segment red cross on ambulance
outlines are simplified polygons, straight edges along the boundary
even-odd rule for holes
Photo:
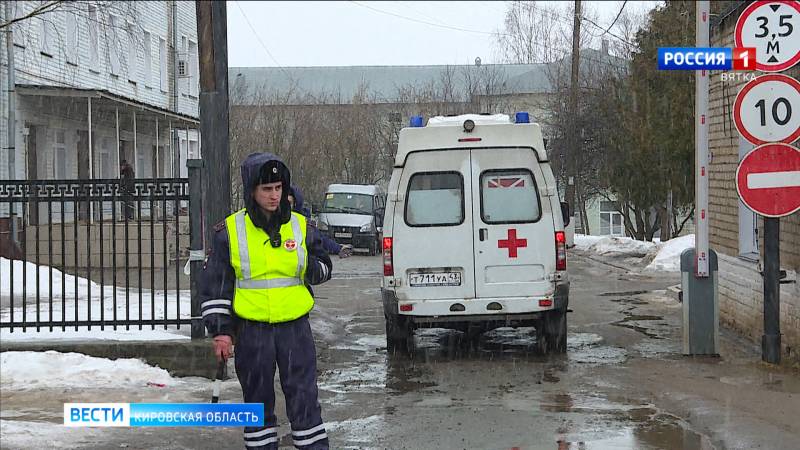
[[[498,240],[498,248],[504,248],[508,249],[508,258],[517,258],[517,249],[520,248],[527,247],[527,239],[523,238],[517,238],[517,230],[512,228],[508,230],[508,235],[507,239],[502,239]]]

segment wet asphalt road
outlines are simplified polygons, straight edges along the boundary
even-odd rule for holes
[[[380,257],[357,257],[335,261],[337,278],[315,289],[318,304],[312,317],[318,343],[320,401],[333,448],[452,449],[593,449],[605,448],[664,449],[745,448],[799,448],[800,434],[800,374],[761,366],[754,345],[725,333],[722,340],[722,358],[691,359],[680,355],[680,305],[662,291],[678,281],[678,275],[638,276],[572,253],[570,260],[571,291],[567,356],[547,356],[534,353],[533,329],[499,329],[483,334],[475,346],[461,340],[459,333],[438,329],[417,330],[414,355],[391,357],[386,354],[379,286]],[[109,387],[95,387],[77,392],[2,392],[5,442],[2,448],[242,448],[239,429],[65,429],[58,426],[63,401],[98,401],[98,397],[133,402],[155,401],[208,402],[209,382],[201,379],[187,379],[181,385],[165,390],[120,391]],[[242,401],[238,382],[231,380],[223,384],[222,401]],[[283,446],[291,443],[281,394],[277,405]],[[29,440],[17,428],[30,422]],[[39,433],[47,436],[42,446],[36,445]]]

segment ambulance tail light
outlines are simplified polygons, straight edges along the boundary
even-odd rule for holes
[[[393,238],[389,237],[383,237],[383,270],[384,276],[392,276],[394,271],[393,270],[393,263],[392,250]]]
[[[555,234],[556,256],[556,270],[561,271],[567,270],[566,243],[566,239],[565,232],[561,231],[557,231]]]

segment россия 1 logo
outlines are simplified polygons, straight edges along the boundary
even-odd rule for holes
[[[747,47],[723,48],[675,47],[671,48],[658,48],[658,70],[733,70],[752,71],[756,69],[756,49]]]

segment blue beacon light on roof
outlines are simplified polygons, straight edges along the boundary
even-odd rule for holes
[[[423,127],[424,125],[424,120],[422,116],[411,116],[410,121],[410,127]]]
[[[527,112],[517,112],[515,115],[515,123],[528,123],[530,122],[529,117],[529,113]]]

